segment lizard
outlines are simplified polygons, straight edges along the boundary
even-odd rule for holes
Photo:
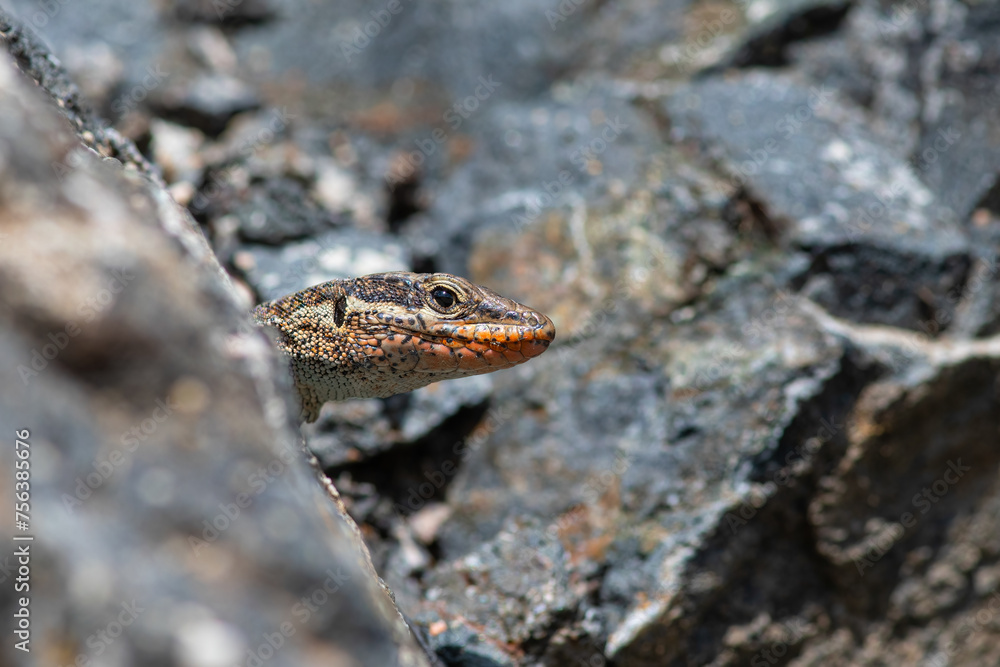
[[[481,374],[518,365],[544,352],[556,336],[553,322],[543,314],[452,274],[393,272],[325,282],[259,305],[251,313],[256,324],[276,330],[276,346],[290,361],[293,380],[301,400],[301,420],[314,423],[323,403],[329,400],[382,397],[407,392],[437,381]],[[371,572],[395,606],[393,594],[377,575],[360,531],[329,478],[323,473],[315,456],[310,455],[310,463],[350,529],[350,533]],[[396,608],[431,665],[443,665],[408,618]]]
[[[551,320],[543,314],[460,277],[444,273],[391,272],[325,282],[259,305],[251,313],[257,324],[277,330],[276,346],[290,360],[293,379],[301,399],[303,421],[314,423],[324,402],[352,398],[380,398],[410,391],[437,381],[477,375],[511,367],[543,353],[554,339],[556,330]]]

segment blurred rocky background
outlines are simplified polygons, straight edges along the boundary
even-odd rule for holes
[[[36,627],[37,664],[287,665],[618,666],[989,665],[1000,660],[1000,1],[742,0],[347,1],[291,0],[0,0],[13,17],[0,26],[14,65],[0,80],[0,170],[5,457],[15,428],[38,430],[39,453]],[[433,656],[422,657],[323,492],[298,457],[295,475],[281,475],[201,557],[188,542],[240,492],[253,493],[253,467],[298,444],[280,364],[239,316],[254,303],[337,277],[398,269],[457,272],[551,315],[559,332],[548,353],[512,371],[433,386],[403,397],[328,405],[304,436],[359,526],[377,571]],[[180,416],[138,444],[80,512],[63,500],[167,396]],[[137,279],[98,307],[78,342],[25,382],[18,371],[123,267]],[[140,593],[147,612],[112,641],[86,641],[117,618],[122,601]],[[331,563],[348,573],[318,613],[295,615],[296,603],[322,590]],[[270,642],[284,618],[298,634]]]

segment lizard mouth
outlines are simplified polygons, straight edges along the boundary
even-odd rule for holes
[[[428,327],[422,332],[406,331],[404,336],[397,334],[389,337],[381,344],[384,351],[400,359],[409,357],[415,361],[412,370],[416,371],[443,374],[455,373],[463,375],[479,374],[515,366],[543,353],[555,338],[555,328],[550,319],[540,313],[526,312],[521,314],[516,322],[468,323],[442,322]]]

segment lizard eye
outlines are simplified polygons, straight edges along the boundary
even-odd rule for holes
[[[445,287],[436,287],[430,292],[435,306],[442,311],[446,311],[450,309],[457,303],[458,299],[454,291]]]

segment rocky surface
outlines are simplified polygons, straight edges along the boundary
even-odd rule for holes
[[[91,439],[57,449],[65,460],[87,463],[155,399],[179,391],[212,397],[171,428],[148,464],[134,464],[87,517],[112,524],[123,502],[151,520],[127,534],[131,547],[106,558],[116,565],[163,547],[155,536],[189,524],[193,506],[215,506],[238,479],[218,472],[241,458],[267,457],[285,426],[259,406],[288,390],[250,335],[234,349],[217,343],[237,321],[237,307],[337,276],[397,269],[456,271],[551,315],[560,333],[549,353],[513,371],[433,386],[400,398],[329,405],[304,434],[360,525],[378,571],[442,663],[450,666],[521,665],[795,665],[984,665],[1000,661],[1000,280],[999,2],[800,1],[547,3],[183,2],[171,7],[115,0],[88,4],[6,0],[48,42],[113,129],[101,130],[49,59],[9,48],[93,149],[135,167],[161,211],[170,208],[161,184],[202,226],[208,246],[180,222],[182,244],[138,247],[127,254],[146,288],[127,289],[79,347],[80,360],[43,376],[45,401],[28,400],[16,381],[8,405],[32,405],[38,428],[69,429]],[[226,542],[225,572],[262,601],[235,609],[231,591],[206,605],[230,636],[255,637],[289,605],[264,602],[289,582],[260,567],[231,570],[232,562],[266,563],[292,539],[299,588],[316,584],[311,552],[351,562],[347,537],[321,540],[314,507],[276,535],[268,517],[314,494],[305,471]],[[26,251],[4,252],[6,327],[14,359],[31,355],[60,317],[50,281],[24,282]],[[108,549],[62,525],[43,536],[56,572],[82,589],[68,635],[101,624],[118,589],[65,554]],[[338,624],[339,605],[309,631],[338,650],[332,664],[393,664],[367,651],[395,631],[377,601]],[[134,567],[154,610],[141,632],[174,638],[194,611],[168,613],[191,579],[167,556]],[[120,171],[106,173],[106,204],[64,194],[70,215],[141,221]],[[221,626],[177,641],[189,653],[163,653],[163,664],[212,664]],[[94,265],[86,239],[102,233],[83,226],[67,245],[67,267]],[[172,499],[156,505],[157,476],[176,471]],[[379,601],[377,582],[358,572],[356,599]],[[51,466],[50,494],[75,477],[67,463]],[[17,164],[43,164],[52,148],[41,139]],[[198,288],[205,312],[170,307]],[[87,290],[89,269],[64,269],[75,290]],[[180,256],[197,258],[199,268],[160,274]],[[208,247],[223,263],[240,298],[226,290]],[[127,362],[108,371],[108,351],[121,348]],[[55,194],[68,185],[32,176]],[[174,308],[169,327],[154,314]]]
[[[73,108],[77,96],[56,67],[37,75],[45,54],[2,14],[0,32],[22,69],[5,52],[0,63],[0,268],[0,349],[5,381],[0,392],[0,423],[5,431],[3,496],[14,503],[16,460],[26,523],[5,522],[4,588],[0,599],[6,618],[26,618],[20,650],[12,640],[3,642],[3,663],[41,665],[134,664],[429,665],[374,575],[349,518],[340,514],[300,447],[285,375],[265,338],[245,321],[246,302],[236,294],[190,215],[170,198],[159,179],[143,173],[150,165],[129,159],[129,143]],[[13,535],[34,537],[32,541],[12,541]]]

